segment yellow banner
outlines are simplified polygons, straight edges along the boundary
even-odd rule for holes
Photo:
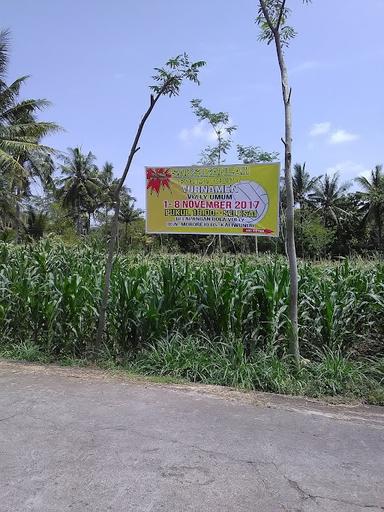
[[[147,233],[190,234],[214,234],[278,236],[279,226],[279,194],[280,164],[275,163],[241,165],[170,167],[146,167],[146,229]]]

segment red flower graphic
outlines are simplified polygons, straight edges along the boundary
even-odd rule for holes
[[[147,189],[152,192],[155,191],[158,195],[161,188],[166,188],[170,189],[170,182],[172,175],[169,169],[165,168],[147,168],[146,173],[147,185]]]

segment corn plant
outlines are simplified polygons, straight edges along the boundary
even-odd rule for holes
[[[242,344],[245,357],[249,359],[261,350],[283,357],[287,350],[291,327],[288,313],[289,295],[289,271],[283,260],[273,257],[264,258],[217,256],[203,258],[179,255],[118,255],[112,275],[106,329],[105,349],[111,354],[128,359],[138,352],[176,334],[184,337],[197,336],[212,343]],[[3,343],[33,343],[43,352],[54,357],[84,357],[92,348],[96,334],[97,308],[102,294],[103,254],[97,247],[90,244],[80,244],[68,247],[55,240],[44,240],[33,245],[0,244],[0,325]],[[306,358],[318,359],[319,350],[327,349],[345,354],[369,353],[373,355],[383,353],[384,330],[381,319],[384,309],[384,264],[380,261],[365,263],[359,260],[339,263],[302,264],[299,268],[299,330],[303,353]]]

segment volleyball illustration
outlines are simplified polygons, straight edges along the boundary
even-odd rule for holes
[[[250,181],[242,181],[233,185],[232,188],[233,201],[241,206],[241,210],[257,210],[257,215],[251,219],[250,217],[239,219],[240,222],[250,222],[254,225],[259,222],[260,222],[267,212],[269,202],[267,193],[261,185]]]

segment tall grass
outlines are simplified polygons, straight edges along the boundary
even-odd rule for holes
[[[309,361],[299,369],[292,366],[290,358],[286,356],[278,356],[275,351],[258,351],[248,356],[241,341],[235,340],[230,343],[218,340],[214,341],[205,338],[185,337],[176,334],[160,341],[140,352],[130,367],[139,372],[149,375],[164,375],[210,384],[218,384],[246,389],[255,389],[286,394],[302,394],[311,396],[338,395],[347,395],[363,398],[371,402],[384,404],[384,376],[382,360],[362,361],[352,359],[342,354],[340,350],[325,349],[317,352],[316,360]]]

